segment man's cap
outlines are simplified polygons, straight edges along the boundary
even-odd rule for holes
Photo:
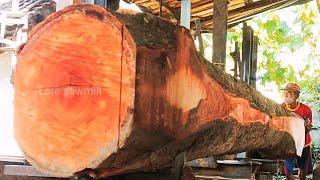
[[[280,90],[289,91],[296,91],[300,92],[301,90],[299,86],[300,85],[298,85],[294,83],[289,83],[282,89]]]

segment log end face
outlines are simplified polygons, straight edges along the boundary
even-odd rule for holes
[[[70,176],[86,168],[96,168],[101,162],[118,149],[119,139],[126,140],[118,136],[127,137],[132,123],[132,111],[134,98],[135,60],[135,45],[131,36],[122,24],[108,12],[94,6],[72,6],[51,16],[37,27],[19,54],[15,80],[15,137],[21,149],[29,162],[43,172],[62,177]]]

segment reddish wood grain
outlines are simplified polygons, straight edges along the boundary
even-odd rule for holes
[[[45,172],[58,172],[62,175],[70,175],[85,168],[95,168],[107,157],[118,149],[118,144],[131,130],[126,127],[132,123],[132,116],[130,111],[133,107],[135,70],[135,45],[127,31],[119,21],[103,10],[103,17],[97,17],[93,9],[102,12],[100,8],[93,7],[85,12],[70,8],[55,14],[31,32],[28,42],[20,53],[15,80],[15,135],[17,140],[28,160],[34,165]]]

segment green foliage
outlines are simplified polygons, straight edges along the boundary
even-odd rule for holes
[[[316,0],[317,5],[319,13],[320,13],[320,0]]]
[[[247,22],[252,27],[259,38],[258,67],[258,74],[260,74],[261,84],[267,86],[269,82],[274,82],[279,88],[284,86],[287,82],[293,82],[297,83],[301,86],[302,90],[301,100],[310,104],[316,109],[320,111],[320,43],[318,43],[320,32],[320,15],[314,1],[306,4],[297,6],[290,7],[291,14],[294,19],[291,23],[287,21],[289,18],[279,12],[274,12],[269,14],[265,14]],[[241,42],[241,25],[234,28],[236,32],[228,33],[228,39],[229,49],[235,41]],[[302,56],[302,54],[306,54],[306,56]],[[294,62],[299,60],[299,63]]]

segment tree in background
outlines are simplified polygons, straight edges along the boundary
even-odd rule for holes
[[[264,86],[268,86],[274,83],[279,89],[287,83],[292,82],[298,83],[302,89],[301,100],[311,105],[315,110],[320,111],[320,43],[319,39],[320,31],[320,16],[315,1],[302,5],[295,6],[259,16],[247,22],[254,30],[259,39],[258,58],[258,82]],[[232,28],[231,32],[228,32],[227,55],[227,63],[231,64],[226,67],[232,67],[232,57],[228,54],[231,52],[236,41],[241,42],[242,32],[240,24],[236,27]]]

